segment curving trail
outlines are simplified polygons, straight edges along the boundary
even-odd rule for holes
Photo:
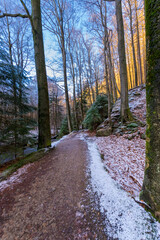
[[[103,219],[98,208],[95,203],[94,196],[87,191],[88,180],[86,176],[87,156],[87,144],[78,138],[76,134],[72,134],[57,145],[55,149],[46,154],[41,160],[30,165],[24,173],[20,177],[20,181],[15,184],[11,184],[5,189],[0,191],[0,240],[27,240],[31,239],[36,240],[46,240],[101,239],[112,239],[105,236],[103,225]]]

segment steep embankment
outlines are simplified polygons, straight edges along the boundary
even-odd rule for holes
[[[114,124],[114,134],[106,137],[98,137],[96,141],[99,150],[103,159],[105,168],[109,172],[110,176],[118,182],[122,188],[128,192],[134,197],[138,197],[140,191],[142,186],[144,174],[145,160],[145,140],[146,106],[146,96],[145,87],[146,86],[142,85],[133,89],[129,90],[129,103],[130,109],[135,117],[143,123],[139,126],[136,122],[123,125],[120,124],[117,120],[120,115],[120,99],[118,99],[112,110],[112,120]],[[106,119],[99,127],[100,135],[105,135],[106,130],[108,127],[108,122]]]

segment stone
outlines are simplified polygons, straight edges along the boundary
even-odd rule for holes
[[[139,92],[135,92],[134,95],[136,96],[140,96],[142,94]]]
[[[107,136],[111,135],[112,131],[110,127],[108,125],[108,127],[101,129],[97,130],[96,135],[97,136]]]
[[[141,139],[146,140],[146,135],[143,133],[140,137]]]
[[[129,128],[134,128],[138,127],[138,124],[136,123],[131,123],[126,126]]]

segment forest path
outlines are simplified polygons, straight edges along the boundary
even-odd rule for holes
[[[77,134],[73,134],[60,142],[53,151],[51,151],[39,161],[32,164],[27,168],[27,172],[21,175],[21,181],[6,188],[0,192],[0,240],[17,240],[21,239],[26,240],[49,240],[98,239],[108,239],[103,230],[103,220],[97,206],[95,206],[94,196],[90,196],[89,192],[86,189],[88,185],[88,180],[86,176],[87,164],[87,144],[79,138]]]

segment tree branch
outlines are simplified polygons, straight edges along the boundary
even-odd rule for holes
[[[25,18],[29,18],[29,16],[28,15],[24,15],[19,13],[15,14],[3,13],[1,16],[0,14],[0,18],[7,17],[18,17]]]
[[[30,21],[32,28],[32,30],[35,30],[34,27],[32,16],[30,14],[28,9],[23,0],[20,0],[20,1],[24,8]]]

